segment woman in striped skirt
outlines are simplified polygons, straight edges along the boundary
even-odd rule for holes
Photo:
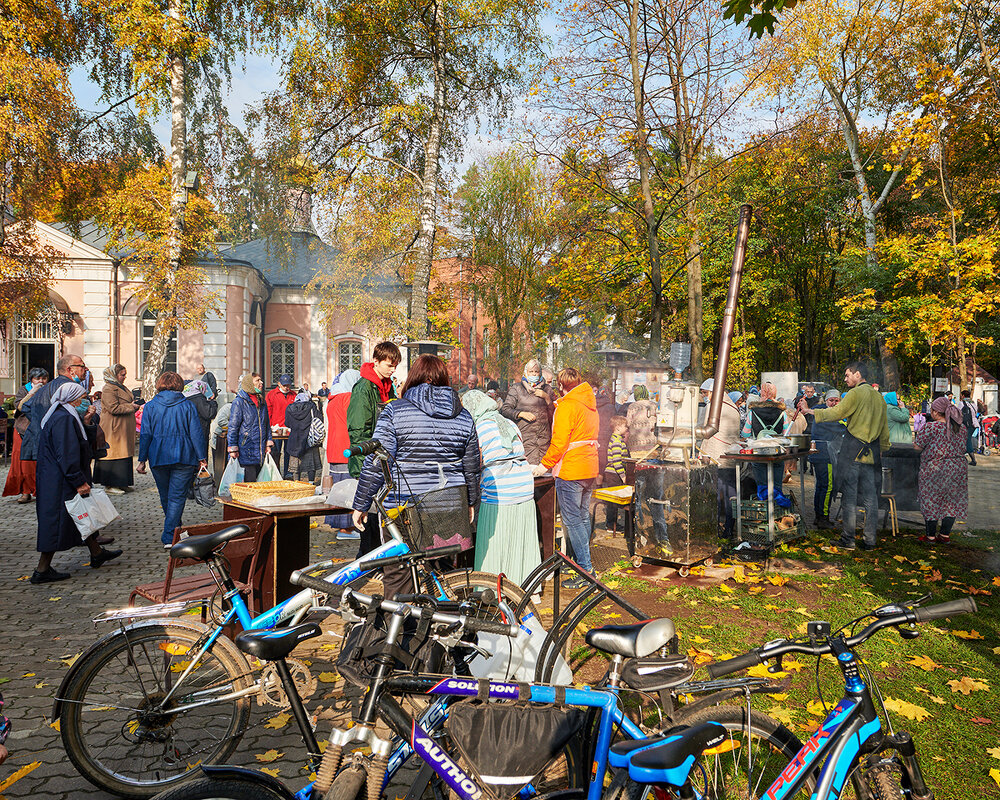
[[[512,422],[500,415],[498,403],[479,390],[469,390],[462,398],[462,403],[474,419],[482,457],[481,499],[477,524],[474,569],[506,575],[510,579],[520,584],[540,563],[533,478],[530,466],[527,462],[520,431]]]

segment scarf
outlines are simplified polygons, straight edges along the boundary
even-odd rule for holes
[[[334,385],[330,389],[330,396],[342,394],[350,394],[355,385],[361,378],[361,374],[358,370],[348,369],[343,372],[338,378]]]
[[[497,424],[503,448],[509,453],[513,452],[513,444],[519,437],[519,430],[512,422],[500,414],[498,403],[480,390],[469,390],[462,396],[461,401],[464,408],[468,410],[473,419],[477,423],[482,419],[491,419]]]
[[[204,395],[206,399],[210,399],[211,390],[208,384],[198,379],[193,379],[186,384],[183,393],[184,397],[192,397],[200,394]]]
[[[311,402],[311,397],[309,393],[305,392],[297,393],[293,402]]]
[[[115,364],[103,370],[103,378],[107,383],[120,388],[125,391],[131,394],[130,390],[117,380],[117,373],[125,368],[120,364]]]
[[[68,410],[78,426],[82,437],[86,440],[86,431],[77,410],[70,404],[87,393],[82,385],[75,383],[65,383],[58,386],[51,396],[51,405],[40,423],[43,429],[57,408],[63,406]]]
[[[375,372],[373,362],[367,362],[362,365],[360,372],[360,377],[368,380],[376,386],[379,392],[381,402],[384,404],[389,402],[392,389],[392,383],[390,378],[383,379]]]
[[[254,379],[251,373],[243,376],[240,383],[240,389],[245,392],[250,399],[257,405],[261,405],[261,392],[254,386]]]
[[[963,423],[961,413],[958,408],[954,405],[945,397],[939,397],[932,402],[931,406],[931,410],[939,414],[944,416],[946,422],[950,422],[952,430],[957,433]]]

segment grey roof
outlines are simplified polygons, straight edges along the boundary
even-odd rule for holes
[[[223,261],[237,260],[250,263],[274,286],[287,286],[298,287],[307,285],[318,271],[327,270],[337,253],[336,249],[322,241],[316,234],[302,232],[290,233],[286,238],[272,240],[258,239],[234,246],[219,254]]]
[[[79,232],[71,224],[62,222],[54,222],[49,225],[55,229],[106,253],[113,258],[119,258],[125,251],[112,251],[108,249],[109,234],[93,220],[84,220],[79,223]]]

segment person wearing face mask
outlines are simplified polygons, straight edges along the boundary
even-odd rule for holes
[[[295,400],[296,392],[292,389],[292,375],[284,374],[279,377],[277,386],[266,394],[266,404],[269,421],[272,426],[286,427],[285,413],[287,409]],[[289,455],[287,447],[283,447],[283,440],[279,439],[274,442],[274,456],[283,477],[287,478],[289,471]]]
[[[242,378],[239,391],[231,406],[227,436],[228,451],[231,457],[238,458],[240,465],[244,467],[245,482],[255,482],[266,455],[273,447],[267,406],[263,394],[263,382],[259,374],[253,373]]]
[[[22,438],[27,431],[31,419],[21,410],[23,404],[48,382],[49,374],[44,368],[33,368],[28,373],[26,383],[17,390],[14,400],[15,408],[13,444],[11,466],[5,484],[2,497],[19,495],[17,503],[29,503],[36,491],[35,461],[23,461],[21,457]]]
[[[80,355],[68,354],[61,357],[56,364],[57,374],[55,378],[40,388],[22,404],[22,411],[29,419],[29,424],[22,441],[21,457],[22,461],[36,461],[38,445],[41,437],[41,423],[51,404],[51,398],[61,385],[68,383],[81,383],[86,372],[86,366]]]
[[[516,424],[522,436],[526,461],[533,466],[539,464],[547,451],[551,440],[551,424],[553,412],[553,393],[551,387],[543,378],[540,362],[536,359],[531,359],[525,366],[522,379],[511,386],[499,411],[502,415]]]

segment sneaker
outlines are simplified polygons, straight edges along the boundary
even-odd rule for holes
[[[869,543],[866,541],[862,540],[857,543],[858,548],[864,551],[872,551],[876,549],[877,545],[876,543]]]
[[[819,530],[833,530],[834,526],[829,519],[824,517],[825,518],[818,518],[816,521],[816,528]]]
[[[120,549],[114,550],[106,550],[102,549],[97,555],[91,557],[90,566],[93,568],[99,568],[105,563],[119,557],[124,552]]]
[[[931,544],[937,543],[939,537],[935,536],[929,536],[925,534],[919,537],[918,540],[920,543]]]
[[[835,546],[841,549],[850,550],[855,550],[857,546],[854,540],[849,541],[842,538],[836,542]]]
[[[43,572],[38,572],[36,569],[28,581],[33,584],[41,584],[65,580],[70,578],[72,574],[59,572],[50,567]]]
[[[561,584],[562,588],[573,589],[580,589],[587,586],[591,583],[581,575],[576,577],[564,580]]]
[[[106,487],[105,492],[110,495],[122,495],[125,493],[123,489],[115,487]]]
[[[937,542],[940,543],[946,543],[944,544],[950,543],[951,539],[950,534],[937,534]]]
[[[339,530],[336,537],[338,541],[350,540],[355,541],[360,540],[361,535],[358,531],[343,530]]]

